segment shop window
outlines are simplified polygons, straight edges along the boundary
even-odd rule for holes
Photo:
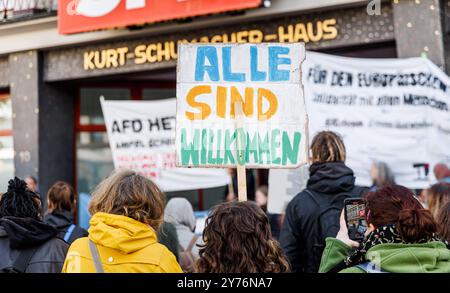
[[[80,93],[80,119],[79,121],[81,125],[103,125],[104,121],[100,101],[100,97],[103,96],[107,100],[127,100],[131,99],[131,90],[126,88],[81,88]]]
[[[79,132],[77,135],[77,189],[79,193],[90,193],[98,183],[109,175],[114,169],[112,160],[112,156],[106,132]]]
[[[144,88],[142,91],[142,99],[145,100],[157,100],[162,99],[175,98],[176,96],[176,90],[173,88],[166,88],[162,89],[154,88]]]
[[[14,177],[14,150],[13,146],[12,125],[12,107],[11,100],[9,94],[4,93],[0,93],[0,193],[6,192],[8,180]]]

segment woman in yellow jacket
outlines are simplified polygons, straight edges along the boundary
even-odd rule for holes
[[[64,273],[148,273],[152,272],[169,273],[181,273],[182,271],[173,254],[164,246],[158,243],[156,233],[163,219],[164,203],[164,195],[152,181],[131,171],[120,171],[114,173],[98,185],[93,194],[89,207],[92,217],[90,221],[89,236],[75,241],[70,247],[63,268]]]

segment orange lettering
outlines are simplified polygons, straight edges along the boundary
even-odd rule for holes
[[[196,86],[190,89],[187,95],[186,100],[189,105],[194,108],[200,111],[199,113],[190,112],[186,111],[185,116],[190,120],[203,120],[207,118],[211,113],[211,109],[209,105],[208,104],[195,101],[196,97],[202,94],[210,94],[211,92],[211,86],[206,85],[202,85],[200,86]]]
[[[258,90],[258,120],[262,121],[270,119],[276,112],[278,107],[278,103],[277,98],[273,92],[267,89],[261,88],[259,89]],[[263,113],[263,96],[269,103],[269,107],[265,113]]]
[[[231,118],[235,118],[235,111],[234,106],[236,102],[241,102],[243,106],[243,111],[246,116],[249,117],[253,115],[253,100],[254,102],[253,89],[249,87],[245,87],[245,102],[236,87],[232,86],[231,89],[231,98],[230,107],[231,105],[230,114]]]

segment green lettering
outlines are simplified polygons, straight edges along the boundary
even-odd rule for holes
[[[201,152],[201,162],[204,166],[206,164],[207,160],[207,143],[208,145],[207,138],[207,129],[202,129],[202,135],[201,139],[202,143]]]
[[[220,165],[222,164],[224,160],[221,156],[221,150],[222,146],[221,145],[222,135],[222,131],[223,130],[219,129],[217,131],[216,141],[217,139],[217,152],[216,161],[218,165]]]
[[[213,150],[214,134],[214,130],[210,129],[209,128],[208,151],[208,164],[216,164],[216,160],[217,159],[213,158]]]
[[[280,136],[280,130],[278,129],[274,129],[271,133],[271,148],[270,150],[271,154],[272,164],[279,164],[281,163],[281,159],[278,155],[277,157],[277,150],[279,149],[280,145],[280,141],[278,140]]]
[[[287,158],[293,164],[297,164],[299,147],[301,138],[301,133],[297,132],[294,133],[294,137],[292,147],[291,145],[288,133],[284,130],[282,137],[282,146],[283,150],[282,159],[282,165],[286,165],[287,163]]]
[[[247,133],[247,138],[246,157],[246,162],[249,163],[250,161],[250,156],[252,153],[253,157],[253,161],[254,163],[258,163],[258,132],[255,132],[254,136],[253,134],[253,139],[251,138],[249,133]]]
[[[259,164],[263,164],[263,156],[265,153],[266,159],[266,164],[270,164],[270,160],[269,143],[268,133],[266,131],[264,138],[264,140],[262,140],[260,135],[258,132],[258,138],[259,156]]]
[[[181,131],[181,152],[180,150],[181,156],[181,162],[183,166],[188,166],[190,162],[192,156],[192,163],[195,167],[199,165],[199,139],[200,133],[198,129],[195,129],[194,132],[193,138],[193,142],[187,143],[187,132],[186,128],[182,128]]]
[[[227,165],[229,161],[230,164],[235,164],[234,156],[232,151],[231,150],[231,146],[233,141],[236,137],[236,134],[233,130],[233,134],[234,135],[230,136],[230,131],[228,128],[225,132],[225,143],[224,147],[225,149],[224,160],[224,164]]]

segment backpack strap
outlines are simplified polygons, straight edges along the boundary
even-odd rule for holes
[[[74,224],[71,224],[64,236],[64,238],[63,238],[65,242],[68,242],[73,232],[76,227]]]
[[[101,261],[98,250],[97,246],[89,239],[88,240],[89,247],[94,264],[96,271],[96,273],[104,273],[103,267]]]
[[[194,235],[189,244],[186,250],[188,252],[192,252],[192,250],[198,238],[198,236],[196,235]]]
[[[25,273],[28,266],[31,260],[31,259],[35,253],[37,251],[38,247],[32,247],[34,248],[29,248],[22,250],[12,264],[12,269],[14,272],[21,273]]]
[[[370,262],[365,262],[357,265],[355,266],[363,270],[364,272],[369,273],[387,273],[387,272],[383,270],[379,267]]]
[[[314,201],[317,206],[321,207],[321,205],[315,197],[313,193],[309,190],[307,189],[303,190],[307,193],[305,194],[308,194],[310,198]]]

